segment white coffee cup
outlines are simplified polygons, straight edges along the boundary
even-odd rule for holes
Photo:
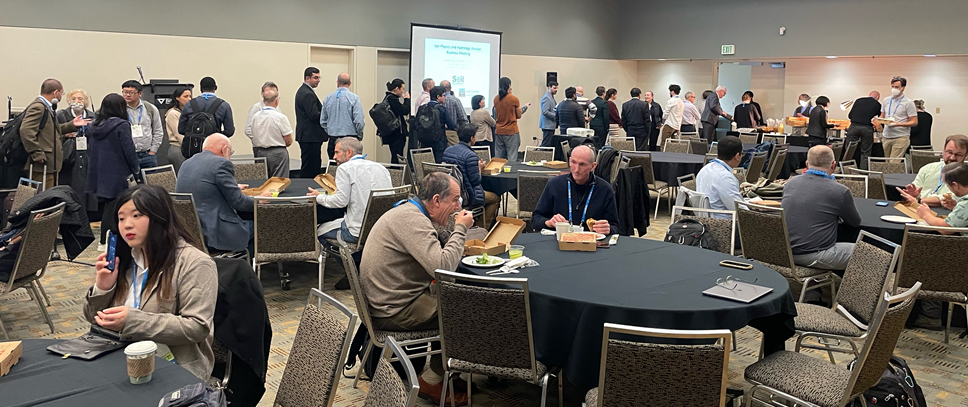
[[[556,239],[560,241],[563,233],[567,233],[571,232],[571,226],[569,222],[555,222]]]

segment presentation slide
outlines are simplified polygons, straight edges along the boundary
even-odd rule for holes
[[[453,94],[460,99],[468,116],[472,110],[471,100],[474,95],[483,95],[487,106],[491,106],[493,98],[497,93],[498,80],[500,76],[500,58],[501,34],[469,30],[431,27],[412,24],[410,75],[411,93],[414,100],[421,91],[421,82],[426,78],[432,78],[437,86],[444,80],[450,81]],[[411,112],[415,113],[418,106],[414,105]]]

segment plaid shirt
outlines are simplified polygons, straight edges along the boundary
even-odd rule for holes
[[[447,93],[443,104],[449,115],[458,126],[468,122],[467,115],[460,100],[451,93]]]

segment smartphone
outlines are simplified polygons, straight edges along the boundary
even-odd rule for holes
[[[117,235],[108,230],[107,235],[107,249],[106,258],[108,262],[106,268],[112,271],[116,270],[115,269],[116,250],[117,240]]]
[[[876,203],[876,206],[885,207],[889,205],[889,202],[885,201],[881,201]]]
[[[739,262],[730,260],[723,260],[718,264],[724,267],[728,267],[743,270],[750,270],[754,267],[752,264]]]

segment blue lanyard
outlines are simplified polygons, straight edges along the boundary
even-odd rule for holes
[[[147,280],[148,276],[148,269],[146,269],[142,279],[141,290],[137,290],[137,275],[136,271],[137,269],[137,265],[133,263],[132,271],[133,275],[132,282],[132,287],[134,302],[134,309],[140,309],[141,299],[142,293],[146,285]]]
[[[724,162],[718,159],[714,159],[710,161],[713,162],[715,162],[721,165],[728,170],[729,173],[733,173],[733,169],[728,165]]]
[[[809,169],[804,173],[807,174],[811,174],[821,176],[825,178],[833,180],[835,177],[824,172],[816,169]]]
[[[942,186],[944,185],[943,176],[943,172],[939,172],[939,182],[934,192],[934,194],[937,194]]]
[[[48,107],[49,111],[50,109],[53,113],[53,108],[50,102],[45,98],[41,96],[39,96],[40,100]]]
[[[214,93],[210,92],[204,92],[200,95],[206,99],[204,100],[209,100],[210,97],[217,97]]]
[[[893,105],[893,96],[889,101],[889,106],[887,112],[890,117],[893,117],[896,112],[896,111],[901,105],[901,101],[903,100],[904,96],[903,94],[898,100],[899,104],[898,108],[894,108],[894,112],[892,114],[891,109]]]
[[[261,110],[265,111],[269,110],[273,110],[276,108],[270,107],[265,107]]]
[[[137,123],[140,124],[142,119],[143,111],[143,104],[141,105],[139,105],[139,117]],[[128,113],[129,119],[131,121],[133,121],[133,118],[130,113]]]
[[[350,161],[360,159],[365,159],[367,155],[368,154],[364,154],[361,156],[352,157]]]
[[[572,216],[573,206],[572,201],[571,182],[569,179],[568,184],[568,192],[569,214],[569,223],[574,225]],[[587,210],[590,203],[590,200],[594,191],[595,185],[593,180],[592,186],[589,192],[585,205],[581,219],[582,223],[586,218]]]

